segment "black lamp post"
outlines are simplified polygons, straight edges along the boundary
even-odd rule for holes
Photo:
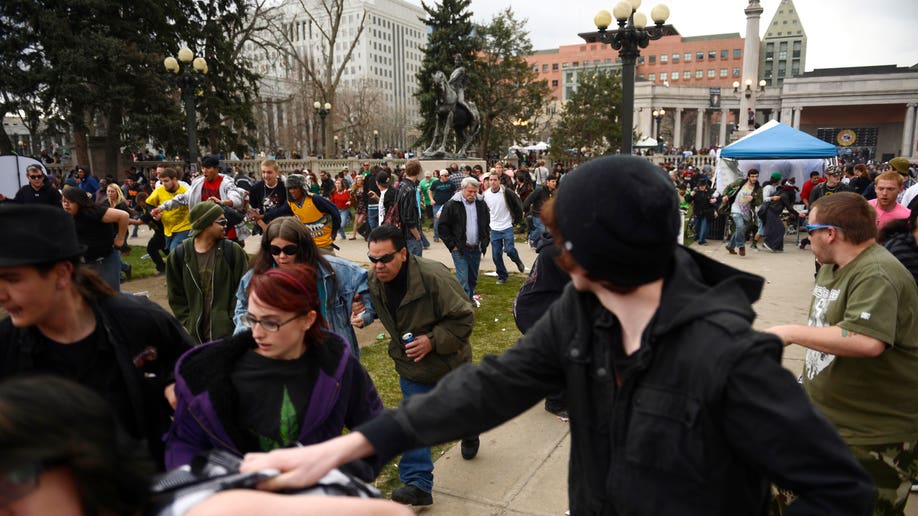
[[[661,153],[663,152],[663,143],[660,137],[660,128],[661,122],[664,117],[666,113],[664,109],[661,108],[660,110],[656,110],[652,111],[652,116],[656,123],[656,137],[658,145],[658,152]]]
[[[178,58],[170,56],[164,59],[163,63],[166,70],[175,74],[175,81],[182,93],[186,115],[186,126],[188,142],[188,158],[190,163],[197,163],[196,117],[195,100],[203,84],[203,76],[208,70],[208,65],[203,57],[195,57],[192,51],[186,47],[179,49]]]
[[[326,122],[325,122],[327,115],[331,112],[332,106],[329,102],[325,102],[324,105],[317,101],[316,100],[313,104],[314,109],[320,118],[321,123],[322,145],[322,153],[323,157],[326,157]]]
[[[339,153],[339,151],[338,136],[336,135],[332,138],[334,138],[334,142],[335,152],[334,156],[337,157]]]
[[[732,83],[734,94],[738,96],[743,95],[748,101],[747,127],[750,129],[755,129],[755,102],[759,95],[765,92],[766,81],[764,79],[759,81],[757,90],[752,90],[752,79],[745,79],[745,87],[741,93],[739,80]],[[742,117],[743,113],[740,113],[740,117]]]
[[[651,16],[656,26],[651,28],[646,28],[647,16],[636,11],[642,0],[630,0],[617,3],[613,8],[613,13],[603,10],[596,14],[594,21],[599,32],[598,40],[611,46],[618,51],[622,61],[622,98],[621,131],[622,135],[621,152],[625,154],[632,154],[632,146],[635,64],[641,48],[646,48],[650,40],[656,40],[664,36],[663,25],[669,16],[669,8],[660,3],[652,9]],[[607,32],[613,16],[618,24],[618,30]]]
[[[374,155],[379,153],[379,134],[378,130],[374,130],[373,132],[374,138]]]

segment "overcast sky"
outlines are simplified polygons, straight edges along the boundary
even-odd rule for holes
[[[892,64],[907,66],[918,64],[918,3],[914,0],[874,0],[870,2],[851,0],[794,0],[795,6],[808,39],[805,69]],[[528,19],[529,35],[535,49],[548,49],[581,42],[576,34],[594,30],[593,17],[598,10],[611,10],[616,0],[472,0],[473,20],[479,23],[487,22],[498,12],[510,6],[519,17]],[[668,0],[664,2],[671,10],[669,22],[684,36],[737,32],[745,37],[746,27],[744,10],[749,0]],[[781,0],[761,0],[764,11],[760,21],[760,38],[777,10]],[[650,9],[659,2],[645,0],[639,10],[650,18]],[[868,7],[868,12],[857,12],[859,7]],[[422,0],[407,0],[420,6]],[[436,0],[424,0],[431,4]]]

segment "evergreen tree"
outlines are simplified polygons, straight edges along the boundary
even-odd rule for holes
[[[621,96],[621,79],[619,71],[596,71],[582,68],[577,78],[576,89],[566,102],[559,122],[552,133],[551,155],[553,160],[563,161],[571,157],[567,151],[572,148],[578,155],[583,147],[589,148],[596,156],[614,151],[620,146],[621,136],[620,116]]]
[[[473,34],[472,13],[468,10],[472,0],[443,0],[432,7],[422,1],[422,6],[428,16],[422,20],[431,30],[421,67],[417,75],[419,87],[415,95],[419,102],[419,139],[413,146],[418,147],[425,147],[430,143],[435,123],[436,107],[432,78],[433,72],[442,71],[448,78],[458,59],[466,69],[469,79],[469,84],[465,91],[465,99],[475,101],[479,76],[477,54],[479,50],[479,41]]]
[[[511,8],[507,8],[495,16],[488,25],[478,26],[476,31],[481,51],[478,85],[474,99],[477,105],[481,120],[480,137],[480,155],[485,158],[498,153],[505,143],[523,135],[513,134],[516,127],[512,124],[518,120],[528,120],[539,115],[548,99],[550,92],[547,81],[540,78],[524,58],[532,53],[532,46],[525,28],[528,20],[516,18]]]

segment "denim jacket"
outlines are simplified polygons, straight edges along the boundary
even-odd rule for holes
[[[327,296],[325,308],[325,315],[330,331],[338,334],[347,341],[354,356],[359,358],[360,354],[356,334],[350,322],[351,307],[355,294],[359,294],[368,315],[375,318],[375,311],[373,307],[367,281],[367,270],[345,259],[333,256],[324,256],[333,269],[330,271],[323,267],[319,267]],[[248,288],[253,272],[250,268],[242,278],[236,293],[237,300],[233,320],[235,327],[234,335],[248,329],[242,319],[247,312],[248,298]]]

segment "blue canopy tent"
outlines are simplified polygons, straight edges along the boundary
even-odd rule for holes
[[[732,181],[745,175],[749,169],[760,170],[761,181],[765,181],[774,171],[786,178],[794,177],[798,188],[802,186],[812,171],[823,172],[827,163],[835,161],[837,150],[835,146],[788,126],[772,120],[750,134],[723,148],[720,152],[715,174],[715,190],[719,192]]]
[[[772,120],[749,135],[723,148],[720,155],[724,158],[741,159],[788,159],[811,158],[832,158],[838,154],[835,146],[779,122]]]

